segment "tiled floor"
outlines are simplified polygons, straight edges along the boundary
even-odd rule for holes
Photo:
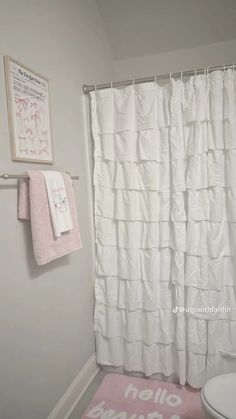
[[[101,369],[94,379],[81,399],[76,407],[72,413],[69,419],[80,419],[86,410],[92,398],[100,384],[105,375],[108,374],[108,371],[102,370]]]

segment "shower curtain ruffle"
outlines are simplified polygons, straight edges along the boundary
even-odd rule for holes
[[[236,80],[233,71],[226,71],[193,77],[186,83],[174,80],[162,87],[154,83],[132,86],[122,89],[107,89],[91,93],[91,101],[95,164],[94,169],[96,240],[97,247],[95,293],[96,297],[95,316],[95,328],[97,347],[97,359],[100,364],[123,366],[126,370],[143,372],[148,376],[158,372],[168,376],[177,372],[183,385],[187,381],[192,387],[199,387],[209,378],[217,373],[236,371],[236,360],[232,355],[236,350],[236,272],[235,268],[236,232]],[[201,310],[208,307],[229,307],[229,311],[208,312]],[[195,311],[182,312],[182,307],[199,309]]]

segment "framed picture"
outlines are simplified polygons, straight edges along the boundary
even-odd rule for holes
[[[52,136],[50,117],[49,92],[49,83],[48,79],[8,56],[4,56],[4,61],[7,99],[11,152],[12,160],[17,161],[26,161],[31,162],[53,164]]]

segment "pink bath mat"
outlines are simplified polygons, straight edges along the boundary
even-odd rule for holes
[[[204,415],[202,411],[200,397],[200,392],[185,386],[148,379],[137,378],[119,374],[107,374],[94,396],[86,412],[82,418],[85,419],[89,418],[108,419],[204,419]]]

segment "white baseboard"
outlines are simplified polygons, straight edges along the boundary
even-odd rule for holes
[[[64,394],[58,402],[53,410],[50,414],[47,419],[68,419],[74,408],[81,398],[91,382],[99,371],[96,361],[95,354],[93,354],[88,360]]]

